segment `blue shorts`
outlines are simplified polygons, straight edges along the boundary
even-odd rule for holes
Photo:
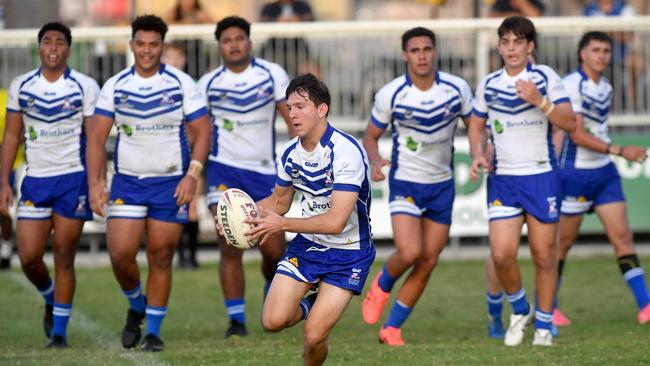
[[[523,176],[501,175],[489,175],[487,182],[488,204],[488,220],[505,219],[523,215],[525,211],[533,216],[538,220],[545,223],[554,223],[559,221],[560,203],[560,183],[559,174],[556,170],[539,174]]]
[[[435,222],[448,225],[451,225],[452,212],[455,194],[455,188],[453,179],[438,183],[430,184],[422,184],[392,179],[389,182],[390,191],[389,198],[389,206],[391,215],[404,214],[414,216],[419,218],[423,216]]]
[[[268,175],[234,167],[213,161],[208,161],[208,171],[207,169],[208,185],[207,202],[209,207],[216,205],[221,197],[222,192],[230,188],[237,188],[247,193],[256,202],[261,200],[271,195],[275,185],[276,175]]]
[[[580,215],[585,213],[592,212],[594,207],[605,204],[615,202],[625,202],[625,197],[623,191],[620,176],[613,162],[609,164],[603,167],[595,169],[585,169],[565,168],[560,170],[561,182],[563,196],[562,201],[561,213],[564,215]]]
[[[53,213],[67,218],[87,221],[93,219],[88,199],[88,190],[86,172],[76,172],[59,176],[47,177],[35,177],[27,176],[23,179],[21,187],[21,197],[18,206],[17,219],[47,220],[52,218]]]
[[[360,250],[349,250],[328,248],[308,240],[301,235],[297,235],[291,242],[283,258],[278,264],[277,273],[288,276],[300,282],[311,283],[323,282],[344,289],[352,291],[356,295],[361,294],[376,254],[374,246],[370,243],[362,244]]]
[[[188,222],[188,205],[177,206],[174,194],[178,184],[183,176],[142,178],[120,174],[115,174],[112,180],[108,213],[108,218],[144,219],[148,217],[162,221],[184,224]]]

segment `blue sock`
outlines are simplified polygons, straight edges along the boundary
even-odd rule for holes
[[[528,314],[530,310],[530,306],[526,299],[526,295],[525,291],[522,287],[519,291],[513,294],[507,294],[507,298],[511,305],[513,310],[513,314],[522,315]]]
[[[38,288],[39,293],[41,294],[44,299],[46,304],[49,305],[53,305],[54,303],[54,293],[55,285],[51,278],[48,278],[48,284],[43,288]]]
[[[266,280],[264,286],[263,293],[265,299],[269,291],[271,285],[271,281]]]
[[[239,298],[235,299],[227,299],[224,301],[227,311],[230,320],[235,320],[240,323],[245,323],[245,302],[244,298]]]
[[[51,336],[59,335],[66,338],[67,327],[71,312],[72,304],[64,304],[54,303],[53,308],[53,327],[51,332]]]
[[[140,282],[134,289],[128,290],[123,290],[123,294],[127,297],[131,309],[139,313],[143,313],[146,308],[146,304],[144,296],[142,293]]]
[[[303,297],[300,302],[300,306],[302,309],[302,313],[301,320],[305,320],[308,316],[309,313],[315,302],[315,297],[313,298]]]
[[[160,332],[161,324],[163,320],[167,313],[167,307],[162,307],[146,306],[146,331],[145,335],[153,334],[160,339]]]
[[[550,331],[552,326],[552,317],[553,319],[552,313],[553,312],[549,313],[543,311],[537,307],[536,306],[535,313],[535,328],[538,329],[546,329]]]
[[[407,319],[412,312],[413,308],[405,305],[398,300],[396,300],[391,312],[387,321],[384,325],[384,328],[391,327],[400,328]]]
[[[379,287],[385,292],[390,292],[392,289],[398,277],[394,277],[389,274],[385,264],[382,270],[382,274],[379,279],[378,282]]]
[[[643,267],[640,266],[639,260],[636,254],[628,255],[618,258],[618,263],[626,281],[634,296],[638,307],[642,309],[650,303],[650,297],[646,285]]]
[[[491,294],[488,289],[486,293],[487,308],[489,316],[493,319],[500,319],[502,314],[503,304],[505,297],[503,293]]]

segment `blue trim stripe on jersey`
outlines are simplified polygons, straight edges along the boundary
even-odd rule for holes
[[[260,87],[269,82],[273,83],[272,79],[269,75],[269,78],[262,81],[246,89],[242,90],[231,89],[221,88],[207,88],[207,92],[228,93],[239,95],[243,95],[248,93]],[[210,80],[212,81],[217,76],[224,72],[222,70]]]
[[[163,104],[162,102],[165,97],[163,96],[143,102],[138,101],[133,99],[128,99],[128,110],[140,111],[145,112],[154,109],[162,107],[165,105],[173,105],[182,103],[182,94],[180,92],[172,94],[167,94],[167,98],[168,100],[167,104]],[[115,94],[114,99],[114,103],[116,107],[120,105],[121,99],[121,95],[124,95],[121,90],[117,90]]]
[[[488,114],[480,111],[475,108],[473,108],[471,113],[469,114],[473,114],[472,113],[477,116],[481,118],[487,118]]]
[[[251,112],[264,107],[275,100],[272,98],[268,98],[261,104],[255,106],[248,109],[242,110],[238,110],[230,108],[223,107],[212,103],[210,105],[211,108],[219,110],[243,114]]]
[[[384,123],[378,120],[375,116],[371,114],[371,118],[370,120],[372,124],[381,129],[385,129],[388,127],[388,123]]]
[[[107,117],[111,119],[114,119],[114,113],[100,108],[96,107],[94,113],[95,115],[99,115]]]
[[[43,117],[52,117],[70,110],[65,108],[64,110],[65,102],[54,106],[46,107],[38,103],[33,103],[32,107],[36,106],[38,107],[36,112]],[[68,104],[72,107],[74,107],[75,111],[79,111],[82,106],[82,100],[79,98],[73,100],[69,100]],[[21,98],[19,100],[19,104],[21,108],[25,109],[30,107],[28,101]],[[78,93],[75,94],[79,95]]]
[[[23,86],[27,83],[32,79],[38,76],[40,76],[40,68],[39,68],[31,75],[22,82],[19,87],[18,90],[20,92]]]
[[[119,109],[116,108],[116,113],[122,115],[136,118],[145,119],[153,118],[154,117],[172,112],[182,107],[182,104],[178,104],[170,108],[156,112],[148,114],[140,114],[123,111]]]
[[[202,107],[189,114],[185,117],[185,122],[190,123],[194,121],[203,116],[208,115],[208,111],[207,107]]]
[[[336,191],[359,192],[360,191],[360,187],[356,185],[352,184],[334,184],[333,186],[333,190]]]
[[[213,123],[213,132],[212,145],[210,153],[210,156],[214,156],[213,157],[218,155],[219,145],[218,143],[219,139],[219,126]]]
[[[392,111],[395,104],[395,100],[396,100],[398,94],[406,87],[411,85],[411,81],[409,75],[408,77],[408,73],[406,73],[405,76],[405,80],[403,84],[398,87],[391,98],[390,106]]]
[[[148,99],[154,96],[159,95],[165,93],[169,93],[175,91],[181,91],[181,88],[177,86],[158,91],[153,92],[148,94],[143,94],[137,93],[122,89],[118,89],[114,90],[114,93],[119,93],[124,94],[128,96],[133,96],[145,100],[143,99]]]
[[[25,95],[34,99],[37,101],[40,101],[45,103],[49,103],[49,104],[61,101],[67,98],[71,98],[75,96],[82,96],[82,94],[78,92],[76,92],[57,98],[49,100],[38,96],[26,91],[21,91],[20,90],[19,95]]]
[[[24,115],[38,121],[50,124],[51,123],[55,123],[65,119],[71,118],[72,117],[80,112],[79,110],[78,110],[66,115],[51,120],[47,120],[36,116],[26,112],[22,112]]]

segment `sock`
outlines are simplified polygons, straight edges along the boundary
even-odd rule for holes
[[[503,302],[505,298],[504,293],[492,294],[488,290],[486,293],[486,297],[488,313],[491,318],[495,320],[501,318],[503,306]]]
[[[1,241],[0,239],[0,258],[5,259],[7,259],[11,257],[13,250],[13,245],[11,240],[6,240],[2,239]]]
[[[523,315],[527,314],[530,310],[530,306],[526,299],[526,295],[525,291],[522,287],[519,291],[513,294],[507,294],[507,298],[513,309],[513,313],[519,315]]]
[[[235,320],[240,323],[245,323],[245,302],[244,298],[239,298],[235,299],[227,299],[224,301],[227,311],[230,320]]]
[[[646,285],[643,266],[641,267],[637,254],[632,254],[619,257],[617,260],[619,267],[625,279],[635,298],[638,308],[642,309],[650,303],[650,297]]]
[[[390,292],[392,289],[398,277],[394,277],[389,274],[386,266],[385,264],[382,270],[382,274],[379,279],[378,282],[379,287],[385,292]]]
[[[316,297],[311,296],[313,297],[306,297],[302,298],[300,302],[300,306],[302,309],[302,313],[301,320],[305,320],[308,317],[309,313],[315,302]]]
[[[553,308],[556,309],[559,307],[559,294],[562,282],[562,278],[565,262],[565,260],[559,260],[558,263],[558,274],[556,288],[556,292],[554,297]]]
[[[160,332],[161,324],[163,320],[167,313],[167,307],[162,307],[146,306],[146,331],[145,335],[153,334],[160,339]]]
[[[64,304],[54,303],[53,308],[53,327],[51,332],[51,336],[59,335],[66,338],[66,334],[68,322],[71,314],[72,304]]]
[[[144,296],[142,293],[140,282],[134,289],[128,290],[123,290],[123,294],[127,297],[131,309],[139,313],[143,313],[146,308],[146,304]]]
[[[543,311],[537,307],[536,306],[535,313],[535,328],[538,329],[544,329],[551,330],[552,324],[552,317],[553,319],[552,313],[548,313]]]
[[[412,307],[409,307],[402,303],[398,300],[396,300],[388,319],[383,328],[390,327],[400,328],[407,319],[411,313],[413,309]]]
[[[265,280],[265,282],[263,292],[264,297],[265,299],[269,291],[271,285],[271,281],[267,280]]]
[[[47,305],[53,305],[54,303],[54,293],[55,285],[51,278],[48,278],[48,284],[43,288],[38,288],[39,293],[42,295]]]

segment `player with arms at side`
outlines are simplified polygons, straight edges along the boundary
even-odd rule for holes
[[[494,173],[488,179],[488,210],[491,252],[497,275],[513,308],[513,313],[503,342],[508,346],[516,346],[523,342],[526,325],[531,316],[535,314],[535,334],[533,345],[551,346],[553,339],[551,332],[553,300],[556,284],[557,249],[556,240],[560,200],[560,183],[552,140],[552,126],[571,132],[575,130],[575,117],[568,97],[556,72],[544,65],[530,64],[528,58],[536,46],[536,31],[531,21],[524,17],[514,16],[505,19],[498,29],[498,50],[504,61],[505,67],[485,77],[477,87],[473,113],[468,132],[473,160],[471,174],[475,180],[480,170],[491,167],[484,155],[482,139],[486,122],[491,125],[495,164]],[[516,259],[523,223],[527,222],[529,243],[536,273],[537,307],[533,310],[527,301]]]
[[[158,16],[144,15],[133,20],[130,47],[135,59],[135,65],[120,72],[108,80],[102,88],[95,112],[93,129],[90,135],[87,155],[91,206],[97,214],[108,216],[107,229],[108,247],[114,274],[130,305],[122,335],[122,345],[126,348],[135,347],[141,336],[140,325],[146,315],[146,330],[142,348],[146,351],[163,351],[164,345],[160,336],[160,328],[167,311],[167,304],[171,290],[172,260],[184,224],[188,219],[188,204],[194,197],[198,179],[207,156],[210,142],[210,127],[206,106],[196,85],[188,74],[160,62],[167,26]],[[115,173],[108,198],[104,173],[105,161],[105,143],[114,122],[118,129],[114,158]],[[141,239],[146,232],[146,251],[149,268],[145,300],[140,283],[140,273],[136,259]],[[193,136],[191,147],[187,137],[188,133]]]
[[[436,70],[436,39],[433,32],[420,26],[407,31],[402,36],[402,56],[407,66],[407,72],[380,89],[375,98],[371,121],[368,125],[364,139],[364,144],[371,163],[373,180],[380,181],[386,178],[380,169],[391,163],[381,157],[378,151],[378,140],[388,125],[392,124],[393,148],[389,183],[390,189],[390,210],[396,250],[388,259],[383,268],[375,278],[363,303],[362,313],[365,323],[373,324],[378,321],[395,283],[403,273],[412,268],[400,290],[387,322],[380,328],[379,340],[391,346],[402,346],[401,326],[407,319],[425,288],[448,238],[455,193],[452,162],[453,158],[453,140],[459,116],[468,122],[472,108],[472,91],[468,84],[459,77]]]
[[[275,156],[275,122],[276,112],[280,113],[288,125],[289,119],[285,99],[285,90],[289,81],[286,72],[278,65],[262,59],[251,57],[250,23],[239,17],[231,16],[223,19],[217,23],[215,37],[219,44],[218,49],[223,65],[203,76],[199,82],[199,87],[209,107],[213,126],[213,140],[208,165],[208,205],[216,218],[218,200],[227,188],[237,188],[247,192],[256,202],[270,196],[273,189],[276,175]],[[227,244],[223,236],[218,235],[220,253],[219,274],[225,305],[230,321],[225,337],[248,335],[245,323],[245,281],[242,263],[243,251]],[[266,281],[264,293],[266,293],[286,246],[283,233],[276,233],[260,249],[262,256],[262,272]]]
[[[327,86],[310,73],[293,79],[287,90],[289,114],[292,125],[298,137],[290,141],[282,150],[276,184],[272,195],[258,203],[261,217],[250,221],[257,226],[248,233],[251,238],[259,238],[263,245],[274,234],[288,232],[299,233],[289,245],[283,259],[279,264],[263,308],[262,325],[267,332],[276,332],[294,325],[305,318],[303,365],[320,365],[325,361],[328,351],[328,336],[344,312],[353,296],[361,293],[375,255],[369,223],[370,189],[368,161],[363,149],[354,138],[329,125],[327,118],[331,98]],[[288,218],[281,216],[288,212],[297,191],[299,195],[302,212],[302,218]],[[305,297],[306,293],[318,282],[320,291]]]
[[[610,63],[612,54],[612,39],[604,32],[588,32],[583,35],[578,48],[579,67],[563,79],[564,86],[568,93],[577,116],[577,126],[575,132],[565,135],[560,158],[560,172],[562,184],[563,198],[559,227],[559,240],[560,250],[558,268],[558,293],[564,265],[570,249],[577,237],[584,214],[595,212],[600,220],[614,249],[619,267],[634,296],[639,309],[638,320],[640,324],[650,323],[650,296],[647,288],[643,269],[633,246],[633,239],[628,220],[627,210],[620,177],[614,164],[608,155],[611,154],[620,156],[631,162],[643,162],[647,157],[647,148],[638,146],[618,146],[610,143],[607,125],[613,92],[611,84],[603,75]],[[571,324],[569,320],[557,307],[554,313],[554,322],[559,326]]]
[[[99,90],[97,83],[89,77],[69,68],[66,63],[71,51],[71,33],[69,27],[57,22],[45,24],[38,33],[40,67],[16,78],[10,86],[5,132],[2,147],[2,163],[0,197],[0,214],[8,215],[7,208],[13,204],[13,194],[9,179],[23,130],[26,143],[27,171],[21,187],[21,194],[17,212],[17,248],[24,273],[45,299],[44,331],[50,339],[48,348],[67,348],[67,325],[71,312],[76,283],[74,268],[74,260],[84,221],[92,220],[92,212],[88,204],[88,191],[84,153],[86,134],[91,128],[89,120],[93,113]],[[49,235],[52,231],[53,235],[52,249],[54,259],[55,281],[51,279],[43,259]]]

